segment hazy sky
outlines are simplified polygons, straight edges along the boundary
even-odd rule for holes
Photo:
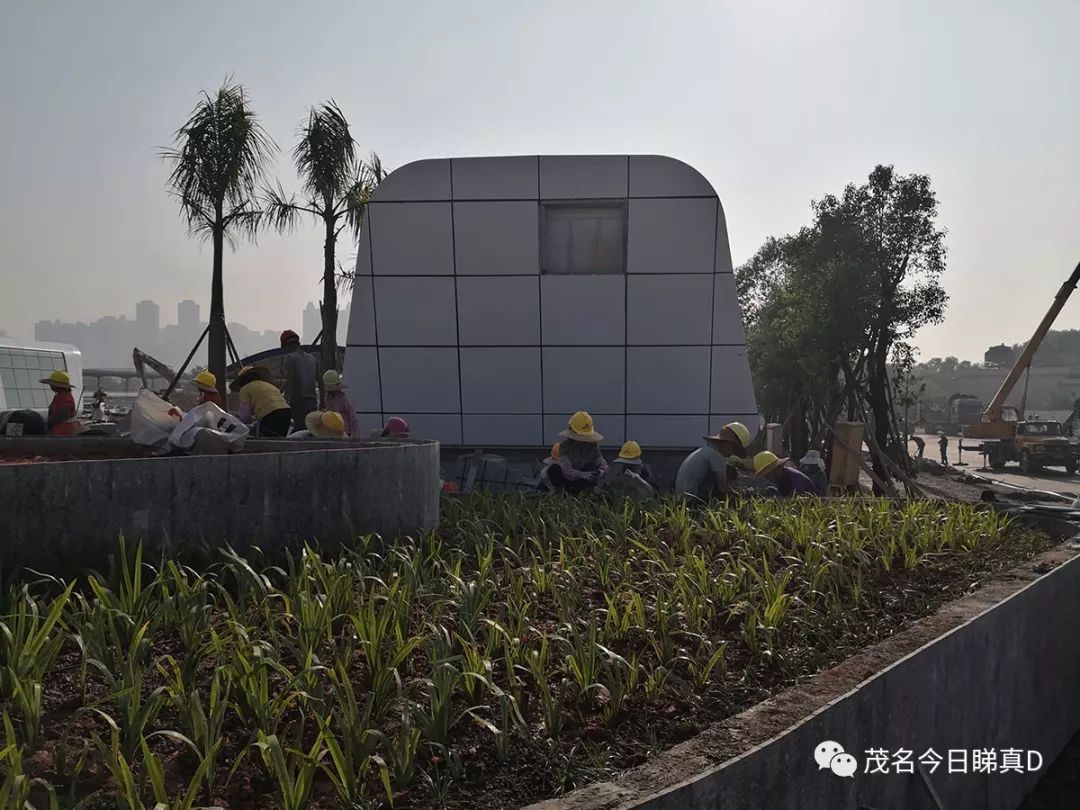
[[[308,107],[332,96],[345,112],[363,149],[376,148],[388,166],[433,156],[556,153],[663,153],[693,163],[714,184],[725,207],[734,261],[741,264],[768,235],[788,233],[808,221],[809,200],[866,176],[878,161],[932,176],[950,253],[944,283],[952,298],[945,325],[924,331],[918,342],[925,357],[949,354],[978,360],[989,342],[1026,340],[1056,290],[1080,257],[1080,55],[1073,40],[1080,25],[1080,2],[810,0],[782,2],[457,2],[451,3],[141,2],[6,0],[0,6],[0,330],[28,336],[38,318],[73,320],[133,312],[136,300],[151,297],[163,305],[162,322],[173,322],[178,299],[208,301],[211,253],[188,238],[173,201],[164,193],[167,168],[157,156],[205,89],[214,90],[228,73],[247,86],[264,125],[287,153]],[[301,306],[318,295],[322,243],[313,228],[288,236],[268,235],[225,256],[226,314],[254,328],[298,328]],[[1080,295],[1059,318],[1059,326],[1080,327]],[[274,170],[288,189],[295,185],[286,153]]]

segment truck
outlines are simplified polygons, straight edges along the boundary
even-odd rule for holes
[[[1074,474],[1080,462],[1080,446],[1066,436],[1061,424],[1055,421],[1038,419],[1025,420],[1025,396],[1019,407],[1005,404],[1020,379],[1027,372],[1040,345],[1080,280],[1080,262],[1076,267],[1059,289],[1051,305],[978,422],[964,427],[962,435],[966,439],[978,440],[979,444],[966,446],[984,455],[991,469],[1000,469],[1011,461],[1019,462],[1022,472],[1030,474],[1042,467],[1064,467],[1067,473]]]
[[[966,393],[953,393],[946,401],[944,407],[936,408],[924,408],[922,412],[922,419],[925,430],[929,433],[943,432],[948,435],[960,435],[964,426],[976,423],[980,420],[985,405],[977,396]]]

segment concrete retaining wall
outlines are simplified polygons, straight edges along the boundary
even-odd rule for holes
[[[777,737],[713,769],[651,796],[640,793],[649,776],[631,771],[610,783],[595,785],[535,807],[547,810],[638,808],[645,810],[789,810],[925,810],[939,808],[919,774],[866,774],[867,749],[911,750],[915,761],[931,747],[947,760],[929,778],[947,810],[1015,810],[1080,726],[1080,558],[1073,558],[1008,598],[879,672]],[[1008,749],[1038,750],[1045,761],[1041,770],[1032,773],[948,774],[949,749]],[[812,755],[816,746],[826,740],[838,742],[858,758],[859,770],[853,778],[841,778],[817,766]],[[764,704],[746,713],[768,720],[769,708]],[[981,597],[977,595],[955,603],[954,613]],[[660,756],[671,756],[675,771],[680,761],[677,749]],[[735,718],[722,725],[747,725]],[[948,606],[938,615],[948,621]]]
[[[0,550],[23,565],[47,570],[74,565],[102,565],[115,548],[118,535],[141,540],[151,549],[197,543],[220,544],[226,540],[238,549],[253,544],[270,551],[308,539],[335,541],[370,532],[391,536],[426,531],[438,525],[439,449],[437,442],[364,443],[346,448],[337,443],[252,442],[251,451],[229,455],[57,462],[0,466]]]

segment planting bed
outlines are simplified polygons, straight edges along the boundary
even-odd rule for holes
[[[977,506],[925,501],[898,505],[871,499],[755,501],[712,511],[672,504],[606,506],[594,501],[473,496],[444,501],[440,529],[420,539],[386,543],[371,537],[330,559],[309,550],[295,558],[265,559],[254,549],[242,557],[226,551],[216,560],[145,564],[134,549],[118,550],[111,571],[72,582],[26,581],[3,593],[0,690],[5,716],[4,790],[23,786],[42,807],[50,790],[65,799],[94,796],[89,807],[176,805],[188,794],[197,806],[317,808],[393,805],[399,807],[514,807],[561,793],[648,760],[661,750],[884,637],[1055,542]]]

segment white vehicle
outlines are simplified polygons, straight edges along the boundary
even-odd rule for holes
[[[19,410],[33,410],[46,418],[53,393],[47,386],[39,381],[55,370],[67,371],[73,386],[72,394],[76,402],[76,414],[81,407],[83,388],[81,352],[73,346],[67,344],[37,341],[21,341],[9,338],[0,338],[0,426],[11,412]]]

